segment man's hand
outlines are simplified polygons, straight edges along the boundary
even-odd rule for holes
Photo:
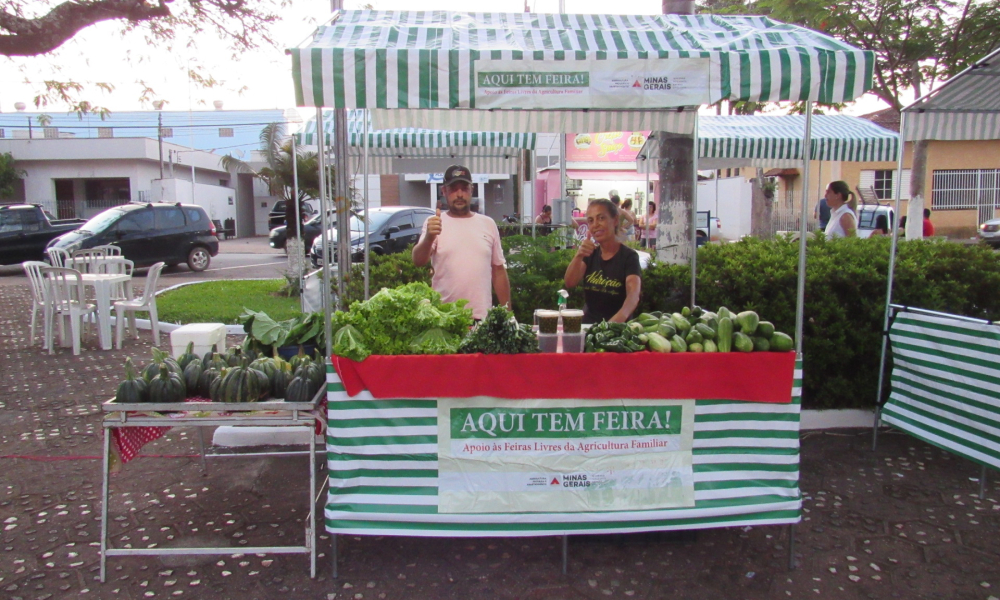
[[[581,258],[586,258],[592,255],[594,251],[598,248],[598,245],[594,242],[592,237],[588,233],[588,237],[583,240],[577,251],[576,256]]]
[[[426,231],[428,238],[433,240],[435,238],[442,232],[441,211],[439,207],[436,211],[435,216],[429,217],[426,222]]]

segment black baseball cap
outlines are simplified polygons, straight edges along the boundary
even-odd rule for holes
[[[444,174],[443,183],[446,186],[451,185],[453,183],[461,181],[471,184],[472,180],[471,173],[468,168],[460,165],[452,165],[447,168]]]

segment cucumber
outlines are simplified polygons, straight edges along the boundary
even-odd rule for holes
[[[684,339],[679,335],[674,335],[670,340],[671,350],[674,352],[687,352],[687,345]]]
[[[648,338],[648,345],[651,351],[658,352],[669,353],[671,350],[671,343],[664,337],[656,333],[646,334]]]
[[[753,341],[749,336],[740,332],[735,332],[733,335],[733,348],[739,352],[752,352],[754,349]]]
[[[783,352],[792,351],[794,347],[794,342],[791,336],[781,332],[775,332],[770,339],[770,350],[776,352]]]
[[[703,340],[703,337],[697,330],[693,329],[685,336],[685,341],[689,346],[696,343],[700,344]]]
[[[768,339],[773,335],[775,331],[775,327],[771,322],[767,321],[759,321],[757,329],[756,334]]]
[[[718,348],[715,342],[710,339],[706,339],[703,343],[704,353],[713,353],[718,352]]]
[[[700,343],[693,343],[688,346],[688,351],[695,353],[700,353],[704,352],[704,346]]]
[[[720,317],[717,335],[717,344],[719,352],[730,352],[732,349],[733,333],[733,323],[729,317]]]
[[[676,328],[670,323],[661,322],[659,326],[658,333],[664,337],[668,339],[674,336],[677,332]]]
[[[680,314],[684,317],[686,317],[691,316],[692,312],[691,308],[690,308],[686,306],[684,307],[683,307]]]
[[[704,323],[699,323],[694,326],[694,330],[698,332],[704,339],[709,340],[716,338],[716,331],[708,325]]]
[[[739,326],[742,333],[749,336],[754,334],[756,332],[759,322],[759,316],[753,311],[743,311],[737,315],[735,321]]]
[[[690,322],[683,316],[679,313],[673,313],[671,316],[672,323],[679,333],[683,332],[685,333],[690,330],[691,326]]]
[[[753,350],[756,352],[766,352],[770,350],[770,345],[767,339],[763,337],[759,336],[752,336]]]
[[[717,312],[718,316],[720,319],[724,317],[732,319],[736,316],[724,306],[719,308]]]

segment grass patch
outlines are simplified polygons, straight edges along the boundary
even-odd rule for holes
[[[244,281],[238,280],[212,281],[183,286],[157,296],[157,307],[160,321],[171,323],[214,323],[235,324],[244,307],[264,312],[276,320],[288,319],[300,314],[300,302],[298,297],[284,297],[275,295],[285,284],[284,279]]]

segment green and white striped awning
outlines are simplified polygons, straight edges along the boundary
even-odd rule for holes
[[[476,173],[517,173],[520,150],[534,150],[537,134],[493,131],[448,131],[413,128],[368,130],[368,173],[377,174],[427,172],[428,168],[413,159],[447,159],[448,163],[464,164]],[[363,110],[351,110],[348,116],[348,150],[354,172],[364,171],[365,136],[363,130]],[[318,142],[316,119],[308,120],[296,138],[299,144],[314,145]],[[332,115],[324,114],[325,139],[328,146],[332,144],[334,121]]]
[[[979,60],[965,71],[953,77],[936,89],[903,109],[905,116],[905,137],[906,141],[921,140],[989,140],[1000,139],[1000,47],[990,54]]]
[[[881,414],[882,422],[902,430],[922,440],[978,463],[1000,469],[1000,332],[1000,326],[908,311],[897,313],[890,330],[891,351],[893,360],[890,397]]]
[[[699,150],[699,168],[711,169],[736,166],[801,167],[804,142],[805,115],[768,116],[764,115],[746,116],[700,116],[698,122]],[[894,161],[897,157],[899,138],[897,134],[862,118],[842,115],[814,115],[812,119],[811,143],[811,155],[814,160],[859,162]],[[638,172],[645,172],[647,166],[655,173],[659,147],[657,137],[650,137],[638,155],[636,162]]]
[[[811,30],[758,16],[682,15],[578,15],[559,14],[347,11],[335,13],[332,23],[318,28],[306,43],[290,50],[297,105],[340,108],[526,110],[650,110],[715,103],[720,100],[845,102],[856,98],[871,87],[875,55]],[[440,127],[410,121],[408,125]],[[576,131],[599,130],[587,126]]]
[[[357,535],[464,536],[525,536],[649,531],[798,523],[801,518],[802,501],[799,484],[801,360],[796,362],[790,405],[716,400],[695,402],[693,445],[694,507],[593,512],[447,513],[439,510],[438,401],[433,399],[374,399],[367,390],[349,397],[332,365],[327,367],[328,412],[327,455],[330,484],[324,514],[327,531]]]

